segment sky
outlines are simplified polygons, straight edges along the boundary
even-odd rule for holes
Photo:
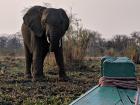
[[[0,34],[6,33],[11,34],[20,31],[21,23],[22,25],[23,19],[22,21],[23,14],[22,10],[25,8],[36,5],[43,5],[44,2],[49,3],[53,6],[51,7],[59,8],[63,8],[70,12],[70,8],[72,8],[72,12],[77,15],[76,16],[76,17],[81,19],[82,21],[81,22],[83,26],[84,27],[93,31],[97,31],[102,34],[102,37],[107,39],[112,37],[117,34],[125,34],[129,35],[134,31],[140,31],[140,0],[0,0]]]

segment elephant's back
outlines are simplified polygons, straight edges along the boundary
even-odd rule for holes
[[[40,6],[36,6],[38,5],[31,7],[27,12],[27,13],[34,12],[39,12],[44,9],[46,9],[46,7]]]
[[[35,15],[42,15],[43,10],[47,8],[46,7],[40,6],[34,6],[32,7],[26,12],[24,16],[23,15],[23,20],[27,20],[25,19],[24,18],[27,17],[31,17]],[[25,23],[27,22],[25,21],[24,21]]]

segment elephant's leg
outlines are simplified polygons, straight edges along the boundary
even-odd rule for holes
[[[31,78],[31,69],[32,59],[32,55],[26,45],[24,45],[25,47],[25,54],[26,64],[25,77],[27,78]]]
[[[47,53],[47,51],[42,49],[43,48],[38,48],[35,52],[34,50],[33,59],[33,72],[32,70],[33,74],[32,72],[33,79],[34,81],[39,80],[42,78],[44,78],[43,69],[43,64],[45,57]]]
[[[44,76],[43,73],[43,60],[40,53],[39,52],[35,52],[33,55],[33,68],[32,75],[34,79],[39,78]]]
[[[67,80],[68,78],[66,75],[64,67],[64,63],[63,54],[63,50],[64,49],[60,48],[54,51],[56,62],[59,68],[59,78],[63,80]]]

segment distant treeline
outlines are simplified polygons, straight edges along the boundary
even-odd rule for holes
[[[8,34],[10,35],[6,34],[2,35],[1,33],[0,40],[0,55],[5,55],[18,54],[18,55],[22,53],[23,55],[23,42],[22,37],[20,32],[18,32],[14,34]]]
[[[92,32],[90,36],[89,37],[88,45],[87,47],[88,55],[92,55],[96,56],[109,54],[119,56],[128,56],[130,57],[140,52],[140,32],[133,32],[129,35],[115,35],[112,39],[108,40],[106,40],[100,36],[102,35],[97,32]]]
[[[126,55],[130,57],[131,55],[135,55],[135,53],[140,52],[140,32],[134,32],[130,35],[116,35],[111,39],[109,40],[105,40],[105,39],[100,36],[103,36],[99,33],[94,31],[87,30],[82,28],[77,29],[79,30],[74,30],[70,28],[66,34],[63,41],[64,42],[63,46],[64,46],[65,53],[69,59],[81,59],[85,56],[100,56],[108,54],[115,55],[122,55],[122,56]],[[23,42],[22,37],[20,32],[17,33],[12,35],[6,36],[0,36],[0,54],[4,54],[2,55],[13,53],[18,53],[22,54],[25,53],[21,51],[23,51]],[[70,49],[72,50],[69,50]]]

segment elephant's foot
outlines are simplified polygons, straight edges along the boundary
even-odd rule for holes
[[[59,73],[59,80],[61,81],[65,81],[65,82],[71,79],[66,75],[66,73],[64,71],[63,73]]]
[[[31,79],[32,78],[31,74],[26,74],[23,76],[27,79]]]
[[[65,81],[66,82],[70,80],[71,79],[67,76],[62,76],[64,77],[59,77],[60,82],[61,81]]]
[[[33,82],[41,81],[39,82],[44,81],[45,81],[45,76],[43,75],[41,76],[33,76],[32,81]]]

